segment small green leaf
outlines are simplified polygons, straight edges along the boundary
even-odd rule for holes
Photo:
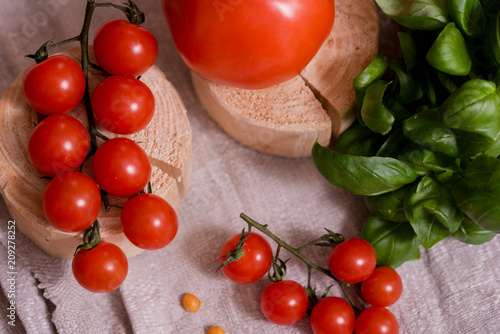
[[[384,219],[393,222],[408,222],[404,211],[403,205],[405,196],[407,192],[411,187],[411,185],[407,185],[397,190],[384,194],[376,196],[364,196],[365,203],[367,207],[371,213]]]
[[[361,233],[361,237],[369,242],[374,248],[376,253],[378,266],[389,266],[393,268],[397,268],[406,261],[417,259],[416,254],[419,253],[419,243],[416,235],[411,226],[408,222],[398,223],[391,222],[375,216],[370,216],[364,223]]]
[[[495,66],[500,67],[500,10],[498,12],[488,25],[484,39],[484,53],[492,62]]]
[[[452,130],[448,128],[439,122],[438,117],[437,110],[430,109],[421,112],[409,118],[403,122],[403,132],[406,137],[413,142],[426,148],[432,151],[438,151],[453,157],[458,157],[460,153],[456,137]]]
[[[417,1],[413,0],[376,0],[376,2],[383,11],[385,13],[398,23],[410,29],[425,30],[432,30],[441,28],[449,22],[446,10],[445,0],[421,0]]]
[[[401,188],[401,187],[414,181],[418,176],[410,166],[393,158],[377,157],[364,157],[345,155],[331,150],[322,146],[316,142],[313,147],[312,152],[313,162],[320,173],[331,183],[354,194],[371,196],[386,193]]]
[[[447,9],[450,15],[453,20],[467,36],[475,37],[484,33],[487,21],[480,2],[479,0],[446,0]]]
[[[355,122],[346,130],[341,134],[335,145],[335,150],[340,153],[352,155],[365,156],[373,155],[378,149],[383,141],[383,136],[372,132],[368,127],[363,125],[358,122]]]
[[[457,239],[465,243],[477,245],[485,243],[493,239],[496,235],[496,233],[489,231],[485,230],[473,222],[469,217],[465,216],[460,227],[452,236]]]
[[[434,179],[428,176],[424,176],[419,183],[408,192],[404,202],[404,208],[406,216],[418,237],[420,243],[426,248],[430,248],[435,244],[455,232],[459,227],[463,218],[462,212],[458,211],[453,197],[451,193]]]
[[[406,68],[408,72],[416,66],[417,60],[417,47],[415,42],[411,36],[411,34],[407,32],[398,32],[398,36],[400,44],[401,51],[402,51],[405,64]]]
[[[481,155],[473,160],[467,167],[464,172],[463,179],[457,182],[453,190],[453,194],[460,210],[466,214],[475,223],[484,229],[500,234],[500,160],[485,155]]]
[[[353,85],[355,89],[356,96],[356,100],[358,104],[359,108],[361,108],[365,92],[368,87],[372,83],[377,80],[381,78],[385,72],[388,66],[388,61],[386,57],[378,53],[368,66],[364,69],[362,73],[357,76],[353,81]]]
[[[377,80],[370,85],[366,90],[363,101],[360,113],[362,119],[366,126],[374,132],[385,135],[391,130],[395,119],[391,112],[384,106],[383,101],[384,94],[386,89],[390,83],[381,80]]]
[[[453,92],[443,103],[439,110],[439,114],[442,124],[452,129],[475,134],[485,137],[492,142],[497,136],[500,130],[500,98],[496,93],[496,85],[492,82],[479,79],[473,79],[465,83],[458,89]],[[476,137],[468,134],[469,138],[474,138]]]
[[[422,98],[424,94],[422,89],[419,83],[406,71],[405,66],[401,62],[397,60],[392,60],[390,64],[391,69],[395,72],[398,78],[399,89],[398,100],[401,104],[405,105]]]
[[[464,38],[461,32],[456,27],[454,23],[450,21],[441,32],[436,39],[427,54],[427,60],[431,66],[438,70],[452,75],[463,76],[467,75],[470,71],[472,67],[472,62],[468,54]]]

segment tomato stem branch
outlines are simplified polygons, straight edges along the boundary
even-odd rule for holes
[[[263,225],[257,222],[249,217],[243,213],[239,216],[249,224],[257,229],[275,241],[277,244],[291,253],[296,257],[305,263],[310,267],[326,275],[334,280],[340,284],[341,282],[337,279],[331,274],[330,270],[319,266],[314,263],[307,258],[302,254],[301,255],[300,249],[292,247],[270,231],[267,227],[267,225]]]
[[[291,246],[285,242],[269,230],[266,225],[263,225],[257,222],[243,213],[241,213],[239,217],[249,224],[249,228],[254,227],[276,242],[278,246],[278,249],[282,247],[288,251],[303,262],[308,266],[308,288],[312,288],[310,286],[311,269],[314,269],[333,279],[339,286],[343,292],[351,306],[357,311],[360,310],[350,297],[346,288],[347,284],[339,280],[330,272],[330,270],[317,265],[310,260],[301,253],[302,250],[309,246],[314,245],[319,241],[337,242],[336,235],[330,230],[328,235],[325,235],[315,240],[297,248]]]

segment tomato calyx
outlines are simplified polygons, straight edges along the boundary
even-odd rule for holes
[[[86,231],[83,238],[83,244],[79,245],[76,249],[74,255],[81,249],[85,249],[89,250],[95,247],[99,244],[100,240],[100,234],[99,223],[96,219],[94,222]]]
[[[128,3],[124,3],[123,6],[110,3],[96,3],[97,6],[108,7],[110,6],[118,9],[122,11],[126,16],[129,22],[133,24],[139,25],[145,22],[145,15],[139,8],[135,3],[129,0]]]
[[[221,257],[225,259],[219,266],[216,270],[216,272],[217,272],[230,263],[233,262],[240,260],[245,254],[245,252],[243,248],[244,244],[244,241],[249,237],[251,232],[249,228],[248,234],[247,232],[246,234],[245,229],[243,229],[239,240],[234,249],[230,250],[227,254]]]

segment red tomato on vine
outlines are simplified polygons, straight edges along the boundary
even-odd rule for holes
[[[239,260],[231,262],[221,268],[225,276],[230,280],[236,283],[243,284],[249,284],[258,280],[267,273],[272,263],[272,250],[268,241],[260,235],[255,233],[250,233],[250,235],[245,239],[243,247],[244,254]],[[219,262],[222,263],[226,260],[226,255],[235,248],[240,239],[241,234],[236,234],[225,243],[222,248],[219,255],[220,259]]]
[[[294,281],[288,280],[284,280],[270,285],[262,292],[260,303],[262,312],[268,320],[275,324],[285,326],[295,324],[303,318],[308,308],[308,297],[306,291],[302,285]]]
[[[85,77],[83,71],[78,63],[70,57],[62,55],[54,55],[39,63],[30,68],[23,79],[23,93],[29,105],[38,112],[46,115],[66,113],[73,109],[79,104],[83,97],[86,85]]]
[[[330,334],[334,333],[339,334],[352,334],[355,326],[355,315],[352,307],[348,302],[341,298],[332,296],[321,299],[312,309],[310,320],[312,329],[314,334]]]
[[[245,1],[241,0],[229,1],[197,0],[162,0],[163,11],[178,51],[188,67],[201,76],[216,83],[250,89],[258,89],[272,86],[293,78],[301,72],[316,54],[332,30],[335,14],[335,4],[333,0],[261,0]]]
[[[106,78],[97,85],[93,93],[91,103],[94,116],[99,124],[106,129],[114,133],[121,134],[133,134],[145,128],[150,122],[154,116],[155,104],[154,96],[148,86],[138,79],[129,76],[115,75]]]
[[[136,246],[143,249],[154,250],[162,248],[169,244],[174,238],[178,229],[178,221],[176,212],[171,205],[162,198],[153,194],[141,194],[132,198],[126,202],[121,213],[121,223],[125,236]]]
[[[361,295],[365,301],[374,306],[389,306],[395,303],[401,296],[403,288],[402,280],[398,273],[393,268],[382,266],[381,267],[377,267],[371,276],[361,283]]]
[[[146,72],[154,63],[158,54],[158,44],[154,35],[147,29],[138,25],[130,23],[124,20],[114,19],[103,24],[96,32],[93,43],[95,56],[99,65],[108,73],[118,75],[139,76]]]
[[[52,115],[42,120],[35,128],[31,134],[28,141],[28,155],[32,164],[41,175],[52,177],[63,172],[76,170],[82,164],[86,157],[90,147],[90,138],[84,126],[75,118],[64,114]]]
[[[329,258],[329,267],[333,275],[338,279],[346,283],[357,283],[366,279],[374,272],[376,265],[376,253],[370,243],[363,239],[359,238],[352,238],[342,242],[331,251]]]
[[[78,250],[73,259],[72,266],[73,275],[78,283],[84,288],[95,293],[106,293],[117,289],[124,281],[128,272],[128,261],[126,256],[122,250],[114,244],[102,241],[100,241],[97,246],[91,249],[82,249]]]
[[[356,334],[399,334],[399,324],[396,318],[392,312],[387,309],[383,307],[377,306],[372,306],[362,311],[359,315],[356,321],[355,330],[356,328]]]
[[[57,176],[51,180],[44,191],[43,202],[43,209],[45,216],[50,223],[57,228],[63,231],[70,232],[77,232],[87,229],[96,219],[99,213],[101,201],[100,191],[95,181],[86,175],[78,172],[67,172]]]
[[[99,186],[109,194],[114,196],[123,197],[128,197],[136,194],[143,190],[147,185],[151,176],[151,165],[148,157],[142,148],[136,143],[130,139],[122,137],[118,137],[109,140],[100,145],[95,153],[93,161],[93,168],[95,179]]]

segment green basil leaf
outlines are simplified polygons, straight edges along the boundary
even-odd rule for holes
[[[397,190],[384,194],[376,196],[364,196],[365,203],[367,207],[373,215],[375,215],[392,222],[406,222],[408,221],[404,212],[403,204],[405,196],[407,192],[411,187],[411,185],[407,185]]]
[[[464,172],[463,179],[457,182],[453,190],[453,195],[460,210],[464,213],[482,228],[500,234],[500,160],[485,155],[481,155],[474,159],[467,167]]]
[[[489,149],[484,152],[485,155],[495,158],[498,158],[500,155],[500,131],[495,140],[493,144]]]
[[[433,109],[429,109],[421,112],[407,119],[403,123],[403,133],[409,140],[428,149],[428,150],[442,153],[454,158],[463,157],[470,157],[486,151],[493,145],[494,141],[477,133],[451,129],[441,123],[438,118],[437,110]]]
[[[488,25],[484,39],[484,55],[492,61],[495,66],[500,67],[500,10],[498,12]]]
[[[403,132],[406,138],[419,145],[421,145],[432,151],[437,151],[448,155],[452,157],[458,157],[460,153],[456,137],[452,130],[448,128],[439,122],[438,117],[437,110],[431,109],[421,112],[407,119],[403,122]]]
[[[361,233],[361,237],[369,242],[374,248],[376,253],[378,266],[389,266],[395,269],[405,262],[410,260],[417,259],[419,254],[419,243],[416,235],[411,226],[408,222],[400,223],[391,222],[375,216],[370,216],[364,223]]]
[[[422,176],[428,174],[428,170],[423,166],[423,155],[422,148],[414,143],[410,141],[400,152],[397,158],[401,161],[408,163],[415,170],[418,175]]]
[[[457,239],[465,243],[477,245],[485,243],[493,239],[496,235],[496,233],[489,231],[483,229],[472,221],[469,217],[465,216],[460,227],[452,236]]]
[[[411,34],[407,32],[398,32],[398,36],[400,44],[400,46],[403,56],[406,68],[408,72],[416,66],[417,60],[417,47],[415,42],[411,36]]]
[[[397,60],[392,60],[389,65],[391,69],[395,72],[398,78],[399,87],[399,91],[398,100],[401,104],[408,104],[421,98],[424,94],[419,82],[414,79],[405,69],[405,66],[401,62]]]
[[[335,151],[344,154],[360,156],[369,156],[375,154],[383,141],[383,137],[372,132],[368,127],[363,125],[358,122],[355,122],[339,136],[339,138],[335,144]]]
[[[364,123],[369,128],[374,132],[385,135],[391,130],[395,119],[390,110],[387,109],[383,103],[383,99],[386,88],[390,84],[382,80],[377,80],[370,85],[366,90],[360,112],[361,117]]]
[[[450,95],[443,103],[439,110],[439,114],[442,124],[452,129],[467,132],[474,133],[487,138],[487,140],[481,138],[472,140],[486,141],[493,141],[497,136],[500,130],[500,98],[496,93],[496,85],[492,82],[478,79],[468,81]],[[477,136],[468,135],[473,139]]]
[[[436,39],[429,50],[426,57],[429,64],[433,67],[438,70],[452,75],[463,76],[467,75],[470,71],[472,67],[472,62],[470,57],[468,54],[465,40],[461,32],[456,27],[454,22],[449,22]]]
[[[402,162],[392,158],[380,157],[368,157],[345,155],[331,150],[322,146],[316,142],[313,146],[312,153],[313,161],[318,171],[331,183],[338,187],[355,194],[370,196],[386,193],[400,188],[414,181],[418,176],[410,166]]]
[[[356,96],[356,100],[358,104],[359,108],[361,108],[363,101],[364,95],[366,90],[374,81],[378,80],[382,77],[386,70],[388,66],[388,61],[386,57],[378,53],[375,57],[362,73],[357,76],[353,81],[353,85],[355,89]]]
[[[445,73],[440,71],[437,71],[436,73],[438,78],[440,82],[446,90],[450,93],[451,93],[458,89],[459,88],[458,84],[454,81],[452,77]]]
[[[376,2],[383,12],[390,16],[396,22],[408,28],[422,30],[432,30],[441,28],[449,22],[446,11],[445,0],[421,0],[417,1],[411,0],[376,0]]]
[[[410,190],[405,198],[404,205],[405,214],[418,237],[420,243],[426,248],[430,248],[438,242],[454,233],[459,227],[463,218],[462,213],[457,208],[454,198],[450,192],[432,177],[424,176],[419,183]]]
[[[480,2],[479,0],[446,0],[447,9],[454,22],[456,22],[461,29],[466,35],[475,37],[484,33],[487,21]]]
[[[499,0],[480,0],[482,4],[483,9],[485,13],[495,13],[499,11],[500,9],[500,2],[497,1]]]
[[[390,157],[397,158],[401,151],[408,143],[408,141],[404,135],[401,128],[397,128],[394,132],[390,134],[377,152],[375,156],[386,157]]]

